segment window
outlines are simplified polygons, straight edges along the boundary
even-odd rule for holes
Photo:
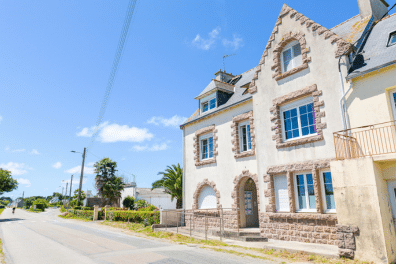
[[[205,112],[216,107],[217,100],[216,99],[216,93],[213,93],[213,94],[206,97],[202,99],[201,100],[201,112]]]
[[[288,140],[308,136],[316,133],[316,121],[314,109],[314,105],[311,98],[307,98],[298,101],[294,103],[281,107],[281,113],[283,133],[283,139]]]
[[[322,179],[321,179],[323,184],[322,187],[322,192],[324,196],[324,207],[326,212],[335,212],[336,206],[335,208],[334,196],[331,172],[327,171],[321,173]]]
[[[250,125],[249,121],[247,121],[240,124],[239,125],[239,138],[240,148],[240,152],[251,150],[251,140],[250,129]]]
[[[391,33],[389,38],[388,45],[389,46],[396,44],[396,32],[392,32],[394,33]]]
[[[210,186],[208,184],[201,189],[198,199],[198,209],[202,209],[215,208],[217,207],[217,199],[215,190]]]
[[[300,173],[295,176],[295,186],[296,200],[297,210],[302,211],[316,211],[316,204],[314,186],[313,181],[313,177],[311,173]]]
[[[200,137],[200,154],[201,152],[200,159],[203,160],[213,158],[213,138],[212,133],[211,133]]]
[[[302,60],[301,47],[298,41],[293,41],[285,46],[282,52],[281,56],[282,72],[286,72],[302,64]]]
[[[274,176],[274,187],[275,191],[276,211],[279,212],[290,212],[289,203],[289,197],[288,192],[287,179],[286,175],[283,175],[279,176]]]

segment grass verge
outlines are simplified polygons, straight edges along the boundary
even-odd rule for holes
[[[0,215],[5,209],[5,208],[1,208],[0,211]]]
[[[72,214],[69,213],[64,216],[60,215],[57,216],[64,219],[74,219],[83,221],[88,222],[92,222],[92,220],[87,219],[83,217],[76,216]]]
[[[329,258],[321,256],[308,254],[303,252],[291,252],[284,250],[265,249],[245,247],[234,245],[230,245],[218,240],[203,240],[179,234],[161,231],[152,231],[150,226],[145,227],[143,224],[112,221],[103,221],[101,224],[126,230],[144,237],[149,237],[161,239],[181,244],[191,244],[198,245],[203,248],[244,257],[249,257],[258,259],[269,260],[279,263],[307,262],[316,263],[343,264],[368,264],[371,262],[364,262],[357,260],[351,260],[343,258]]]
[[[3,249],[3,244],[1,238],[0,240],[0,263],[3,264],[5,263],[5,261]],[[3,208],[2,210],[4,210]]]

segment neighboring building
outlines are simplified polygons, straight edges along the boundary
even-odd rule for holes
[[[10,207],[15,207],[19,208],[23,207],[23,200],[22,198],[18,198],[14,200],[10,203]]]
[[[135,200],[144,200],[160,209],[176,209],[176,197],[172,202],[171,195],[167,194],[163,188],[158,188],[151,190],[151,188],[136,188],[136,183],[132,182],[132,183],[127,184],[121,194],[120,206],[123,206],[122,203],[126,196],[130,196],[135,198]]]
[[[396,16],[389,16],[377,23],[387,11],[388,4],[383,0],[358,0],[360,14],[330,29],[325,28],[286,5],[282,9],[258,66],[252,70],[236,76],[220,71],[198,97],[199,108],[181,127],[183,131],[183,207],[187,210],[194,210],[196,225],[200,225],[200,209],[223,209],[226,216],[224,222],[225,228],[248,227],[260,227],[261,235],[273,239],[335,245],[339,247],[339,255],[380,263],[396,261],[396,240],[394,223],[391,212],[391,205],[396,209],[396,181],[391,181],[386,184],[385,179],[395,179],[396,142],[393,137],[396,133],[393,122],[388,126],[389,150],[385,151],[383,146],[380,154],[392,152],[391,156],[356,160],[351,158],[373,154],[384,137],[379,129],[366,135],[372,138],[364,142],[368,147],[360,146],[359,136],[349,133],[337,133],[333,140],[333,132],[348,128],[348,124],[359,126],[394,120],[393,112],[396,107],[392,89],[396,89],[396,22]],[[344,93],[348,90],[344,106],[341,110]],[[389,203],[388,186],[393,200]],[[210,225],[215,226],[220,222],[212,221]],[[342,114],[347,109],[348,115]]]
[[[55,196],[57,197],[53,197],[49,202],[50,204],[54,203],[58,203],[60,201],[59,198],[60,197]]]

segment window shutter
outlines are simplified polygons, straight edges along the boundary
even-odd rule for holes
[[[276,207],[277,211],[283,211],[288,212],[290,211],[289,204],[289,196],[288,192],[287,179],[285,175],[281,175],[283,176],[274,176],[274,183],[275,193]]]

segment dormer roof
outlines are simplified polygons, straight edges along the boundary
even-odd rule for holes
[[[220,90],[231,94],[232,93],[234,92],[234,85],[227,83],[214,79],[212,79],[208,86],[194,99],[200,99],[218,90]]]

